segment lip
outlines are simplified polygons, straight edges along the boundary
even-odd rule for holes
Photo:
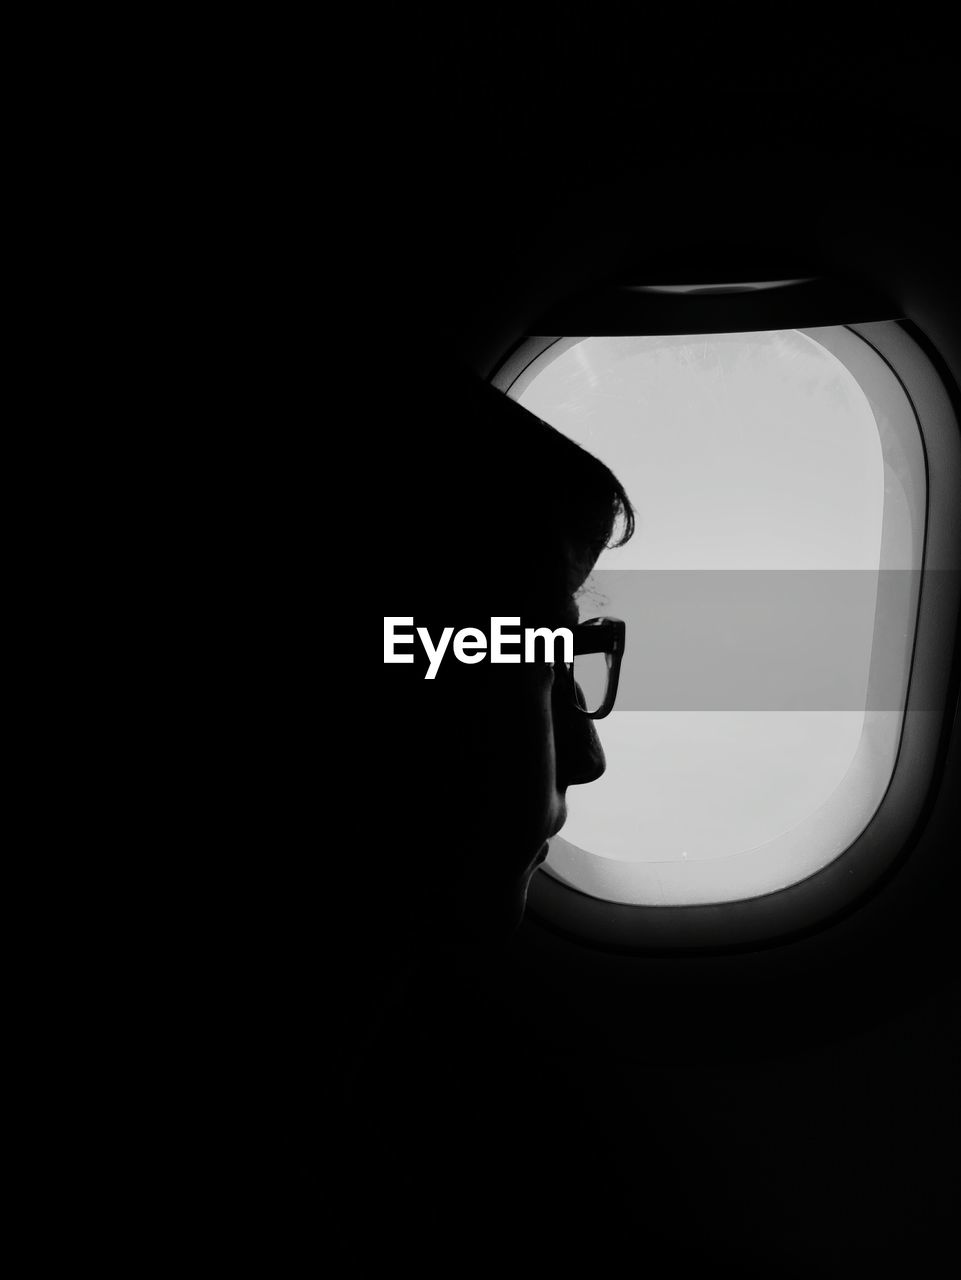
[[[567,807],[565,798],[560,805],[560,810],[558,814],[557,819],[551,831],[548,835],[548,840],[557,835],[566,823],[567,817]]]
[[[532,861],[532,866],[536,867],[542,864],[547,858],[549,851],[549,841],[558,834],[565,824],[567,816],[566,803],[562,803],[561,807],[561,811],[553,828]]]

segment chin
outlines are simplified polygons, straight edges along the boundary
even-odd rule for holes
[[[521,886],[505,902],[496,924],[495,934],[499,937],[509,937],[518,929],[522,922],[526,911],[530,875],[528,875]]]
[[[512,936],[522,922],[525,913],[529,883],[536,868],[533,862],[514,883],[482,890],[480,886],[467,886],[453,906],[450,915],[448,935],[453,942],[466,945],[489,943],[505,940]]]

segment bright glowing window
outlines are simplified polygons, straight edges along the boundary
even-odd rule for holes
[[[754,897],[797,883],[841,855],[864,830],[883,798],[897,761],[911,661],[924,537],[925,468],[917,420],[901,385],[877,354],[850,329],[834,329],[662,337],[594,337],[547,340],[508,390],[517,400],[610,465],[637,507],[637,533],[628,546],[603,554],[580,599],[582,618],[605,612],[627,621],[627,644],[616,711],[597,726],[607,757],[607,774],[589,786],[570,788],[568,825],[551,846],[547,872],[584,893],[617,903],[662,905],[722,902]]]

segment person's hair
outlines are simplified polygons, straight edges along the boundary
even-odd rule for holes
[[[605,547],[621,545],[633,535],[635,519],[630,499],[611,470],[591,454],[477,376],[457,370],[434,378],[419,402],[406,407],[393,430],[382,473],[388,519],[386,552],[392,560],[387,577],[397,609],[410,614],[416,605],[438,616],[448,609],[515,613],[570,594]]]

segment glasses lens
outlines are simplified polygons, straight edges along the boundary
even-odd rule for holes
[[[599,653],[574,656],[573,674],[578,705],[585,711],[592,714],[597,712],[603,705],[606,697],[611,667],[611,655]]]

